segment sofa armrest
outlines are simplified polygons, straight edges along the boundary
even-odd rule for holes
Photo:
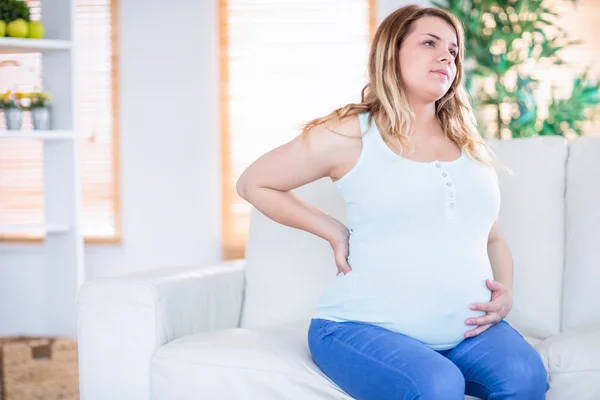
[[[243,299],[245,261],[234,261],[211,266],[166,268],[122,277],[98,279],[87,282],[80,289],[78,303],[78,328],[80,391],[82,400],[108,399],[149,400],[149,377],[151,356],[157,348],[177,338],[205,331],[238,327]]]

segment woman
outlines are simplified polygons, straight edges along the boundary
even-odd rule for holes
[[[339,274],[320,299],[308,333],[309,349],[318,367],[345,392],[357,399],[464,399],[464,393],[486,399],[543,399],[549,387],[541,357],[504,319],[512,307],[512,257],[497,223],[500,201],[495,169],[498,165],[486,143],[479,137],[462,82],[464,51],[460,21],[442,10],[411,5],[396,10],[379,25],[369,56],[369,82],[363,90],[361,103],[347,105],[307,124],[300,136],[260,157],[242,174],[236,186],[239,194],[267,216],[280,223],[314,234],[330,242]],[[323,177],[330,177],[347,203],[347,226],[296,198],[290,190]]]

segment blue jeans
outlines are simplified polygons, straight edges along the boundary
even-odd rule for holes
[[[544,399],[548,389],[547,374],[539,354],[522,336],[505,321],[501,321],[479,335],[465,340],[452,349],[437,351],[410,337],[368,324],[353,322],[337,322],[321,319],[312,319],[308,334],[308,343],[314,361],[327,376],[348,394],[358,400],[432,399],[439,400],[463,400],[465,394],[486,399],[496,399],[535,400]]]

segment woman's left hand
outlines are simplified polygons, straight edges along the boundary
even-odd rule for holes
[[[475,329],[470,330],[465,333],[465,338],[473,337],[478,335],[506,317],[509,313],[512,307],[512,295],[501,282],[487,280],[486,283],[488,287],[492,292],[490,302],[484,303],[473,303],[469,308],[473,310],[485,311],[487,314],[483,316],[474,318],[469,318],[464,322],[468,325],[478,325]]]

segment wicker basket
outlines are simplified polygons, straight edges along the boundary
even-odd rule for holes
[[[0,400],[79,400],[79,391],[77,357],[77,343],[74,339],[57,338],[14,337],[0,338]]]

